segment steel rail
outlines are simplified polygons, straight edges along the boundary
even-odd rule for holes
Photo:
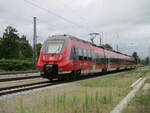
[[[40,82],[28,84],[20,85],[16,86],[12,86],[8,87],[0,88],[0,96],[4,96],[3,95],[15,93],[23,91],[30,90],[34,89],[48,86],[53,85],[53,83],[51,83],[48,81],[43,81],[45,82]]]
[[[37,78],[41,78],[41,76],[39,75],[37,76],[28,76],[18,77],[8,78],[4,78],[0,79],[0,82],[15,81],[18,80],[23,80]]]

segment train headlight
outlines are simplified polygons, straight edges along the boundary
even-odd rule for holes
[[[59,54],[58,59],[59,60],[63,59],[62,58],[62,54]]]
[[[44,54],[43,56],[43,60],[46,60],[46,56]]]

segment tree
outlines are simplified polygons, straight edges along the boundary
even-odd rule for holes
[[[8,26],[5,30],[4,34],[3,32],[3,36],[0,40],[0,58],[11,59],[19,59],[28,58],[32,58],[33,54],[33,51],[31,46],[28,41],[27,39],[26,41],[26,37],[25,35],[21,36],[21,39],[17,33],[17,30],[14,28],[10,26]]]
[[[136,63],[137,63],[141,60],[140,59],[138,55],[137,52],[133,52],[132,56],[135,58]]]
[[[112,49],[111,45],[107,44],[102,44],[102,47],[106,49],[112,50],[113,48]]]
[[[20,54],[19,53],[20,58],[32,58],[33,54],[33,51],[31,46],[27,40],[26,41],[26,36],[24,35],[17,41],[19,42]]]
[[[41,42],[40,44],[39,42],[37,45],[36,43],[37,53],[37,58],[38,58],[40,54],[40,50],[42,46]]]
[[[11,58],[18,58],[19,54],[19,45],[17,41],[18,38],[19,40],[19,37],[17,33],[17,30],[14,28],[10,26],[9,26],[5,29],[5,33],[4,31],[1,44],[1,54],[2,52],[1,57],[10,59]]]
[[[146,57],[145,60],[145,65],[148,65],[149,63],[149,57]]]
[[[6,27],[5,32],[3,34],[3,38],[6,39],[19,39],[19,37],[17,33],[17,30],[11,26],[7,26],[9,27]]]
[[[0,36],[0,60],[2,57],[2,38]]]

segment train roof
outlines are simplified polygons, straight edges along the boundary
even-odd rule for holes
[[[71,35],[65,34],[61,35],[53,35],[50,37],[48,38],[51,39],[56,39],[56,37],[62,39],[66,39],[70,40],[68,39],[72,40],[76,40],[76,41],[84,43],[89,44],[96,47],[104,49],[110,51],[120,54],[130,57],[132,57],[132,56],[125,54],[122,53],[114,50],[107,49],[101,46],[98,46],[88,41],[83,40]]]

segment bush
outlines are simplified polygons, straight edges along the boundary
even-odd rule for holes
[[[25,70],[32,69],[33,67],[32,61],[27,60],[23,60],[11,59],[0,59],[0,70],[8,70],[6,71],[10,70],[8,71],[16,70],[14,71]]]

